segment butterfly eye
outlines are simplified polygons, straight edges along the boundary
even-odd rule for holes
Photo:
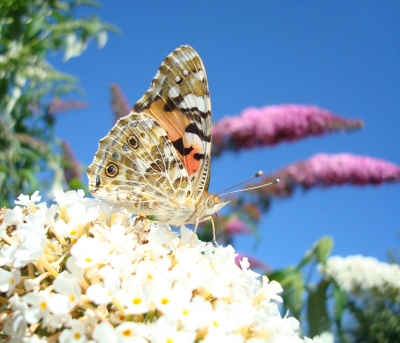
[[[207,206],[208,208],[212,208],[215,204],[215,200],[214,197],[209,197],[211,198],[208,198],[207,202]]]
[[[112,163],[111,163],[109,164],[108,164],[105,170],[107,175],[107,176],[111,177],[115,177],[118,173],[118,168],[116,164]]]

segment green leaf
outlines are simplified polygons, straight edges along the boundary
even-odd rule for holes
[[[347,296],[346,292],[342,291],[334,282],[333,285],[333,294],[335,301],[335,305],[334,309],[335,319],[336,321],[340,322],[344,312],[346,310],[347,300]]]
[[[314,291],[310,291],[307,303],[307,315],[309,330],[308,336],[313,337],[322,333],[326,331],[330,331],[330,322],[326,307],[327,299],[327,290],[331,282],[328,280],[324,279],[319,282],[317,287]]]
[[[303,267],[312,261],[316,261],[325,264],[327,259],[328,258],[333,246],[333,240],[331,237],[325,236],[313,244],[312,248],[306,252],[305,256],[303,258],[300,262],[298,266],[299,269]]]
[[[299,271],[299,270],[292,266],[289,266],[289,267],[266,274],[266,275],[270,280],[274,280],[282,284],[286,284],[286,285],[290,283],[292,279],[298,277]]]
[[[85,189],[86,187],[86,186],[79,178],[73,177],[69,182],[69,186],[71,190]]]
[[[38,180],[35,175],[35,173],[31,170],[26,169],[22,169],[17,172],[22,180],[26,180],[28,182],[30,191],[34,191],[37,190],[38,186]]]
[[[316,248],[316,253],[318,262],[325,264],[330,254],[333,247],[333,240],[331,237],[325,236],[320,239]]]
[[[314,245],[311,249],[306,252],[303,258],[298,265],[297,268],[300,269],[306,265],[311,261],[312,261],[315,254],[315,247]]]
[[[38,34],[40,30],[44,27],[44,23],[42,18],[38,16],[33,16],[30,23],[27,25],[26,30],[26,36],[29,38],[31,38]]]
[[[19,153],[20,151],[20,156],[31,160],[32,161],[36,161],[39,159],[39,155],[33,150],[29,148],[21,147],[20,146]]]
[[[0,172],[9,173],[9,168],[8,166],[4,164],[0,164]]]
[[[293,267],[289,267],[284,269],[276,271],[267,275],[270,280],[274,280],[279,282],[282,286],[284,290],[282,297],[284,302],[284,311],[290,310],[295,318],[299,318],[303,306],[302,301],[305,290],[305,285],[303,280],[301,271]]]

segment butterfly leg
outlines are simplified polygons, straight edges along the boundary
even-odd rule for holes
[[[213,237],[212,242],[214,245],[214,246],[218,247],[217,240],[216,242],[215,226],[214,221],[212,217],[213,216],[208,216],[210,217],[203,218],[200,222],[199,217],[197,217],[194,230],[193,232],[192,241],[192,247],[193,245],[193,239],[196,234],[196,233],[198,226],[199,223],[202,222],[209,220],[210,220],[212,225]]]
[[[215,226],[213,218],[211,216],[207,218],[210,219],[212,225],[213,235],[212,243],[213,243],[215,247],[218,247],[218,244],[216,240]]]
[[[191,247],[195,246],[194,245],[194,237],[196,236],[196,232],[200,221],[199,222],[199,217],[196,218],[195,226],[193,232],[193,234],[191,240]]]

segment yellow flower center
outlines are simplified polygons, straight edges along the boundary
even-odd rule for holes
[[[141,298],[134,298],[132,301],[132,302],[134,305],[138,305],[141,304],[142,300]]]
[[[122,331],[122,334],[126,337],[130,337],[132,332],[130,331],[132,330],[129,329]]]

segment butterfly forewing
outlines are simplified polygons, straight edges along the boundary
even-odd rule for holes
[[[165,58],[152,82],[151,87],[133,107],[133,112],[144,112],[150,114],[165,130],[189,176],[193,194],[191,198],[198,200],[205,189],[206,192],[208,188],[210,169],[211,135],[211,108],[208,85],[205,69],[201,59],[194,49],[188,46],[181,46]]]

